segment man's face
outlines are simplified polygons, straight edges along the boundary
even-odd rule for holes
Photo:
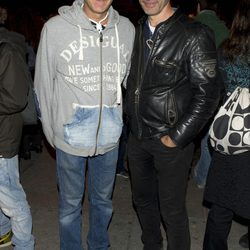
[[[101,16],[106,14],[108,10],[111,5],[113,0],[85,0],[84,3],[83,9],[85,12],[90,18],[96,16]]]
[[[145,13],[149,16],[155,16],[159,15],[167,4],[168,4],[170,0],[139,0],[139,2]]]
[[[0,7],[0,23],[5,23],[5,21],[6,21],[8,16],[7,11],[5,8]]]

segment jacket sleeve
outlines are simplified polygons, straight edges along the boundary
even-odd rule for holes
[[[54,72],[54,64],[53,53],[50,42],[48,33],[49,33],[45,23],[45,25],[42,30],[39,44],[37,53],[35,70],[34,87],[36,98],[37,103],[38,107],[37,106],[38,113],[40,117],[39,117],[42,123],[44,133],[49,143],[53,146],[53,140],[52,117],[52,102],[53,94]]]
[[[17,50],[11,45],[6,43],[2,44],[0,60],[0,115],[9,115],[20,112],[23,110],[27,103],[27,100],[29,88],[29,74],[27,66],[25,62]]]
[[[176,126],[170,129],[169,134],[171,138],[178,146],[183,147],[192,141],[198,134],[212,116],[218,104],[220,88],[217,81],[217,57],[213,34],[211,30],[203,26],[199,26],[201,27],[190,41],[192,41],[187,52],[187,74],[189,78],[191,93],[191,100],[185,113],[179,120]]]
[[[127,82],[130,71],[131,65],[131,58],[134,44],[135,34],[135,29],[133,25],[131,25],[131,28],[129,32],[130,33],[132,38],[130,40],[129,38],[130,45],[130,49],[129,47],[130,54],[128,56],[128,66],[127,71],[122,84],[125,89],[127,88]]]

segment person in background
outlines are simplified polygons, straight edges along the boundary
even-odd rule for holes
[[[0,5],[0,35],[1,37],[5,37],[7,33],[8,38],[15,46],[18,50],[18,51],[24,59],[25,60],[26,60],[27,52],[27,47],[25,41],[25,37],[21,34],[19,33],[8,29],[7,25],[6,25],[8,17],[8,10],[6,6],[2,5]]]
[[[70,6],[64,6],[59,9],[59,15],[53,17],[46,22],[43,28],[37,54],[35,73],[35,90],[40,108],[43,130],[49,143],[56,149],[57,180],[59,189],[59,226],[60,250],[82,250],[82,201],[84,196],[86,167],[88,166],[87,176],[89,209],[89,228],[87,238],[88,250],[94,250],[98,249],[107,250],[110,244],[108,234],[108,228],[112,214],[112,195],[116,171],[119,140],[123,128],[122,113],[122,96],[121,85],[125,83],[129,69],[134,37],[134,27],[128,19],[119,15],[111,6],[113,0],[77,0]]]
[[[228,246],[227,242],[231,227],[234,214],[250,221],[250,170],[249,166],[250,160],[250,151],[235,155],[227,155],[214,151],[212,154],[212,159],[208,174],[207,181],[204,193],[204,200],[210,203],[211,205],[208,215],[203,246],[203,250],[227,250]],[[218,52],[218,58],[219,70],[225,87],[226,93],[232,93],[237,86],[250,88],[250,35],[249,31],[250,27],[250,4],[249,0],[239,0],[237,9],[230,32],[229,38],[223,43]]]
[[[198,7],[199,3],[198,0],[190,0],[188,1],[184,1],[180,2],[180,4],[179,9],[186,15],[191,18],[195,18],[196,14],[197,16]]]
[[[6,6],[0,6],[0,36],[6,36],[8,33],[8,39],[13,42],[26,63],[30,73],[29,81],[30,89],[28,97],[28,103],[22,113],[23,120],[22,137],[19,150],[19,155],[18,153],[19,158],[30,159],[31,155],[30,148],[37,144],[40,146],[38,143],[34,144],[34,141],[40,141],[38,140],[34,140],[38,137],[41,140],[40,132],[38,136],[35,136],[36,127],[38,122],[37,117],[34,98],[33,89],[33,79],[35,63],[35,56],[33,48],[28,44],[23,34],[19,32],[13,30],[14,25],[10,25],[9,18],[9,8]],[[15,23],[21,22],[19,18],[15,16],[16,20]],[[35,147],[39,149],[42,147]]]
[[[116,175],[125,179],[127,179],[129,178],[127,162],[127,147],[128,135],[129,131],[127,117],[125,112],[123,112],[123,119],[124,123],[123,124],[122,133],[120,139],[119,147],[117,164]],[[123,88],[122,87],[123,99],[125,99],[125,89]]]
[[[218,104],[219,96],[219,89],[216,82],[216,49],[212,32],[209,28],[189,18],[179,10],[174,10],[168,0],[138,0],[147,16],[141,19],[137,28],[130,72],[127,83],[126,100],[126,112],[128,116],[131,133],[128,142],[128,156],[133,200],[142,228],[142,241],[144,245],[144,250],[157,250],[162,249],[163,241],[161,230],[161,217],[166,228],[168,250],[190,250],[190,236],[188,219],[185,202],[189,171],[194,149],[193,140],[204,126],[213,113]]]
[[[7,7],[6,9],[6,7],[2,5],[1,7],[0,5],[0,26],[3,26],[5,23],[8,17]]]
[[[122,129],[122,133],[120,139],[119,147],[117,164],[116,175],[123,178],[128,179],[129,177],[128,171],[126,163],[127,163],[127,149],[128,131],[128,126],[124,118],[124,124]]]
[[[229,31],[227,27],[225,22],[219,17],[219,0],[199,0],[198,11],[197,16],[196,14],[195,20],[207,25],[209,27],[214,31],[216,47],[218,48],[221,44],[229,35]]]
[[[13,244],[15,250],[34,250],[34,238],[32,234],[32,219],[30,210],[25,193],[20,183],[19,175],[18,154],[22,131],[23,121],[21,113],[27,103],[29,87],[29,73],[24,56],[20,53],[20,49],[17,44],[13,42],[13,34],[6,29],[0,31],[0,119],[0,248],[8,245]]]
[[[212,29],[214,33],[215,38],[216,48],[218,48],[221,44],[229,35],[229,31],[224,21],[219,18],[218,14],[218,0],[199,0],[199,4],[198,13],[194,19],[206,25]],[[196,183],[199,188],[204,188],[205,186],[207,176],[210,163],[211,163],[211,151],[210,146],[208,142],[208,131],[212,118],[210,120],[202,131],[201,136],[202,136],[200,149],[201,153],[200,157],[197,163],[194,168],[194,179]]]

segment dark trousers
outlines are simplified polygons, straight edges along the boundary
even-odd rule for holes
[[[211,208],[208,215],[205,234],[203,245],[203,250],[227,250],[228,248],[227,240],[230,232],[233,218],[234,214],[231,210],[218,206],[214,204]]]
[[[124,123],[121,136],[120,139],[118,155],[117,166],[116,172],[118,173],[126,171],[125,165],[126,157],[127,152],[126,152],[128,136],[128,126]]]
[[[133,201],[139,218],[142,229],[142,240],[144,244],[144,250],[159,250],[162,246],[162,237],[160,227],[161,217],[166,228],[168,246],[168,250],[190,250],[190,237],[188,219],[185,202],[188,178],[188,174],[193,154],[193,145],[191,144],[183,149],[177,148],[168,148],[161,143],[160,139],[147,139],[138,141],[136,138],[130,135],[128,143],[128,152],[129,166],[131,177]]]

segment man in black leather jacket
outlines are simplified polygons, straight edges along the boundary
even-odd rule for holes
[[[185,202],[188,174],[193,154],[193,140],[212,115],[217,106],[219,98],[219,87],[216,83],[216,50],[212,31],[201,24],[192,20],[181,14],[179,10],[174,11],[168,0],[138,0],[147,16],[140,21],[137,28],[130,73],[127,86],[127,111],[131,132],[128,144],[128,154],[132,185],[133,200],[137,211],[142,228],[142,240],[144,244],[144,250],[157,250],[162,249],[162,237],[160,227],[161,217],[166,228],[168,245],[168,250],[190,250],[190,239],[188,221]]]

